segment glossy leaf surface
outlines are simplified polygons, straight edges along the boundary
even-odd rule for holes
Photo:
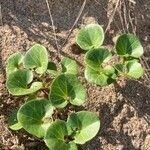
[[[85,28],[81,29],[77,35],[76,40],[77,44],[84,50],[90,50],[96,48],[98,48],[101,44],[102,46],[102,44],[104,40],[104,32],[101,26],[97,24],[89,24],[91,25],[87,25]]]
[[[122,56],[127,57],[132,56],[130,57],[138,58],[143,55],[143,48],[139,40],[135,35],[131,34],[124,34],[120,36],[119,36],[118,40],[117,38],[116,46],[115,46],[117,54]]]
[[[53,113],[53,108],[49,102],[48,101],[48,100],[43,99],[41,100],[33,100],[29,101],[23,105],[21,107],[18,112],[17,116],[18,120],[21,124],[25,130],[31,134],[40,138],[45,136],[47,129],[50,125],[52,121],[51,118],[51,117]]]
[[[111,54],[107,49],[101,48],[97,49],[96,49],[88,51],[85,57],[86,68],[85,71],[85,77],[89,82],[94,83],[98,85],[103,86],[110,84],[115,81],[116,77],[115,70],[112,66],[108,65],[105,65],[105,63],[109,61],[111,57]]]
[[[62,74],[58,76],[57,77],[53,82],[51,86],[51,90],[49,96],[49,98],[53,106],[60,108],[64,108],[68,103],[70,103],[74,105],[82,105],[86,100],[86,93],[85,89],[80,82],[76,76],[71,74]]]
[[[93,68],[99,67],[103,64],[101,63],[105,63],[108,62],[111,58],[111,53],[106,49],[102,48],[98,48],[98,49],[91,50],[86,53],[85,57],[85,61],[86,65],[87,65]]]
[[[76,144],[71,141],[68,139],[67,138],[71,133],[72,132],[70,127],[69,126],[68,127],[66,122],[60,120],[56,120],[56,121],[52,123],[50,127],[48,128],[47,133],[45,137],[45,141],[47,146],[48,146],[50,150],[77,150],[77,148]]]
[[[28,70],[19,70],[15,72],[10,74],[6,82],[6,84],[7,88],[12,95],[25,95],[33,93],[37,91],[42,87],[42,83],[40,82],[33,82],[31,85],[32,79],[33,81],[33,76],[32,71]],[[29,84],[31,84],[30,88],[29,85]]]
[[[78,73],[77,66],[77,65],[76,61],[66,57],[64,57],[61,62],[62,67],[62,71],[63,73],[67,73],[76,75]]]
[[[29,69],[29,68],[31,69],[35,69],[33,68],[37,69],[35,70],[38,74],[42,74],[47,70],[48,62],[48,56],[46,48],[44,46],[37,44],[34,45],[34,46],[29,49],[25,55],[24,60],[24,66]]]
[[[127,76],[132,77],[130,78],[138,79],[143,75],[144,71],[140,63],[139,63],[135,61],[136,62],[130,61],[128,62],[126,62],[127,72]]]
[[[99,130],[100,126],[100,121],[97,115],[92,112],[84,111],[80,111],[82,112],[79,112],[71,114],[67,121],[68,124],[76,133],[74,137],[74,142],[78,144],[83,144],[88,141],[92,139],[94,137],[95,137]]]
[[[22,54],[18,52],[19,53],[15,53],[10,56],[7,61],[6,72],[7,76],[9,76],[9,74],[10,74],[18,70],[19,70],[20,64],[22,63],[23,55]]]

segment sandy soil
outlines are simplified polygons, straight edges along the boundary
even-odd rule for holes
[[[142,59],[143,65],[145,68],[145,74],[141,80],[137,81],[122,79],[118,82],[119,86],[111,85],[103,88],[87,83],[83,77],[84,67],[83,59],[84,55],[75,45],[75,36],[79,29],[87,24],[96,22],[102,25],[105,30],[114,9],[116,1],[114,0],[87,0],[86,6],[80,19],[63,50],[63,55],[68,56],[76,60],[79,65],[79,76],[83,85],[87,88],[88,96],[88,102],[84,107],[85,109],[97,112],[101,120],[101,128],[99,133],[93,140],[82,146],[79,146],[79,149],[84,150],[150,150],[150,81],[150,74],[149,70],[150,62],[150,4],[149,0],[128,0],[124,1],[122,0],[111,25],[107,33],[104,45],[106,45],[110,48],[112,48],[112,38],[120,32],[135,32],[141,40],[145,50],[144,56]],[[7,123],[8,116],[11,111],[22,103],[22,99],[18,97],[14,97],[9,94],[5,86],[5,71],[6,59],[13,53],[17,51],[25,52],[35,43],[42,43],[49,51],[51,60],[58,62],[55,58],[56,48],[53,32],[45,1],[35,0],[1,0],[2,16],[2,22],[0,28],[0,108],[0,149],[5,150],[45,150],[47,149],[41,141],[29,135],[24,131],[15,132],[10,130]],[[81,0],[49,0],[56,29],[59,46],[61,46],[75,20],[83,1]]]

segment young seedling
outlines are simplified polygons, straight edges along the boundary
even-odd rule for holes
[[[50,150],[55,150],[59,149],[66,150],[77,150],[77,146],[76,145],[73,141],[73,139],[71,139],[70,135],[72,134],[72,130],[70,126],[68,126],[66,122],[61,120],[55,120],[57,121],[53,122],[49,128],[45,137],[45,142],[47,146],[48,146]]]
[[[10,74],[20,69],[21,66],[20,66],[22,62],[23,58],[23,55],[22,54],[18,52],[19,53],[12,54],[9,58],[7,63],[6,72],[6,73],[9,77],[9,73]]]
[[[119,36],[115,44],[115,50],[116,54],[120,57],[120,62],[113,62],[110,66],[108,61],[111,57],[111,53],[106,49],[102,48],[99,47],[102,45],[104,38],[104,33],[102,27],[96,24],[90,24],[92,25],[87,25],[85,28],[81,29],[77,35],[76,40],[77,44],[84,50],[89,50],[85,56],[85,77],[88,81],[93,83],[97,85],[104,86],[108,85],[114,82],[122,75],[129,78],[135,79],[139,79],[143,74],[143,69],[140,63],[139,64],[139,59],[143,54],[143,48],[138,38],[134,35],[129,33],[127,34],[123,34]]]
[[[103,44],[104,38],[104,33],[103,29],[100,25],[96,24],[89,24],[91,25],[87,25],[85,28],[81,29],[77,35],[76,40],[77,43],[82,49],[87,51],[88,50],[89,50],[97,48]]]
[[[73,113],[66,118],[66,122],[61,119],[66,117],[71,112],[67,106],[69,104],[78,106],[83,105],[86,101],[86,90],[77,77],[77,73],[78,73],[76,61],[66,57],[64,57],[60,63],[61,69],[59,70],[56,65],[56,64],[48,60],[48,55],[46,49],[42,45],[36,44],[23,55],[20,53],[16,53],[12,55],[8,58],[6,69],[7,78],[6,85],[8,90],[12,95],[19,96],[25,96],[25,102],[19,109],[14,111],[10,116],[9,123],[9,127],[13,130],[25,129],[29,133],[39,138],[43,138],[43,139],[50,150],[62,149],[67,150],[77,150],[77,144],[83,144],[88,141],[92,139],[98,132],[100,127],[100,122],[98,117],[94,113],[85,111],[81,112]],[[67,110],[68,114],[61,114]]]
[[[129,33],[130,34],[123,34],[120,36],[118,38],[116,42],[115,48],[118,55],[119,55],[126,58],[132,57],[134,58],[138,58],[142,56],[143,54],[143,48],[138,38],[134,35]]]
[[[33,69],[35,68],[36,73],[40,74],[44,74],[42,73],[46,72],[48,63],[48,56],[46,48],[44,46],[37,44],[35,45],[30,49],[28,51],[25,55],[24,58],[24,62],[23,60],[25,68],[29,69]]]
[[[86,92],[84,88],[75,75],[69,74],[62,74],[58,76],[53,80],[53,81],[51,85],[51,89],[49,94],[49,98],[53,106],[57,107],[58,108],[62,108],[66,107],[68,103],[79,106],[86,102]]]
[[[33,100],[29,101],[20,107],[20,108],[17,114],[17,118],[20,123],[25,130],[31,134],[36,136],[40,138],[45,136],[47,129],[51,124],[52,120],[53,109],[54,109],[52,105],[50,104],[48,100],[44,99],[40,99],[42,100]]]
[[[9,91],[12,95],[17,95],[17,96],[30,94],[35,92],[42,88],[42,83],[37,81],[33,82],[32,83],[33,79],[33,74],[31,70],[25,69],[21,69],[23,70],[17,70],[17,71],[10,74],[7,79],[6,84],[7,87]]]
[[[86,69],[85,70],[85,78],[89,81],[98,85],[105,86],[103,85],[107,85],[115,81],[116,77],[115,69],[111,66],[106,64],[111,58],[111,54],[107,49],[101,48],[97,48],[99,49],[94,49],[87,52],[85,58]]]
[[[72,128],[73,131],[72,135],[73,135],[74,142],[78,144],[83,144],[90,140],[94,137],[95,137],[98,132],[100,127],[100,123],[99,119],[95,113],[86,111],[82,111],[80,112],[74,113],[69,116],[67,120],[68,125]]]
[[[55,76],[56,76],[62,73],[67,74],[72,74],[77,75],[78,73],[77,65],[76,61],[73,60],[67,57],[64,57],[61,61],[60,63],[62,68],[61,71],[58,71],[57,68],[56,64],[55,64],[52,62],[50,62],[48,63],[47,72]]]
[[[76,61],[73,60],[69,58],[65,57],[64,57],[60,63],[61,63],[62,68],[62,72],[66,74],[67,73],[68,74],[72,74],[77,75],[78,74],[77,65]]]
[[[131,34],[124,34],[120,36],[119,36],[116,42],[115,49],[117,53],[121,58],[122,59],[122,63],[121,64],[123,69],[119,70],[119,73],[123,74],[125,76],[130,77],[128,78],[138,79],[143,75],[144,71],[140,63],[139,64],[139,59],[143,54],[143,48],[139,40],[135,35]],[[115,67],[117,70],[119,69]]]
[[[83,144],[92,139],[98,133],[100,126],[100,122],[98,117],[94,113],[85,111],[81,111],[81,112],[74,113],[69,116],[66,122],[59,120],[57,120],[48,128],[47,133],[45,139],[45,141],[48,147],[53,150],[59,149],[72,150],[77,150],[77,148],[76,144]]]

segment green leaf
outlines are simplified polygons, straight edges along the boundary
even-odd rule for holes
[[[64,108],[69,102],[74,105],[82,105],[86,100],[86,93],[85,89],[80,82],[76,76],[71,74],[60,74],[52,83],[51,88],[49,96],[49,98],[53,106],[60,108]]]
[[[141,77],[143,75],[144,71],[140,63],[139,63],[135,61],[128,61],[130,62],[126,62],[127,72],[127,76],[131,77],[132,78],[137,79]]]
[[[18,122],[17,115],[18,110],[16,109],[12,111],[10,115],[8,120],[9,128],[13,130],[18,130],[22,128],[22,124],[21,126],[20,122]]]
[[[94,137],[95,137],[98,132],[100,127],[100,123],[99,119],[96,114],[95,114],[92,112],[84,111],[80,111],[82,112],[79,112],[71,114],[67,121],[68,125],[72,128],[75,133],[76,133],[74,137],[74,142],[78,144],[83,144],[90,140]]]
[[[22,63],[23,55],[22,54],[18,52],[19,53],[15,53],[10,56],[7,61],[6,72],[7,76],[9,76],[9,74],[10,74],[18,70],[19,70],[20,64]]]
[[[124,34],[122,35],[117,39],[116,46],[115,46],[117,54],[125,57],[131,57],[138,58],[143,55],[143,48],[139,40],[135,35],[131,34]]]
[[[116,70],[118,75],[119,74],[124,73],[126,68],[125,69],[125,65],[123,64],[115,64],[114,67]]]
[[[33,76],[32,71],[28,70],[24,70],[26,69],[22,70],[19,70],[13,73],[11,73],[7,79],[6,84],[7,88],[12,95],[25,95],[33,93],[37,91],[42,87],[42,83],[40,82],[33,82],[31,85],[32,79],[33,81]],[[30,88],[29,85],[29,84],[31,84]]]
[[[96,24],[89,24],[91,25],[87,25],[85,28],[81,29],[77,35],[76,40],[77,44],[84,50],[89,50],[97,48],[102,45],[102,44],[104,40],[104,33],[103,29],[100,25]]]
[[[86,65],[87,65],[94,68],[96,67],[100,67],[101,64],[102,66],[102,63],[105,63],[109,61],[112,55],[111,54],[107,49],[102,48],[98,48],[98,49],[91,50],[86,53],[85,57],[85,61]]]
[[[51,62],[48,62],[47,72],[50,74],[54,75],[55,76],[59,75],[60,73],[61,72],[57,71],[57,67],[55,63]]]
[[[115,71],[115,70],[112,66],[108,65],[107,66],[103,68],[103,73],[108,76],[109,76],[109,77],[114,75]]]
[[[45,136],[46,132],[52,121],[51,122],[51,117],[53,113],[53,108],[49,102],[48,101],[48,100],[43,99],[41,100],[32,100],[28,102],[21,106],[21,107],[18,112],[17,116],[18,120],[21,124],[25,130],[31,134],[40,138]]]
[[[50,127],[48,128],[45,138],[45,142],[47,146],[48,146],[50,150],[77,150],[77,148],[76,144],[71,141],[68,137],[69,137],[71,133],[71,129],[67,124],[66,122],[60,120],[56,120],[56,121],[52,123]]]
[[[110,84],[115,81],[116,76],[115,71],[115,70],[112,66],[106,65],[108,66],[103,67],[104,63],[108,62],[109,61],[111,57],[111,53],[106,49],[102,48],[97,48],[99,49],[96,49],[88,51],[85,57],[86,68],[85,71],[85,78],[90,82],[94,83],[98,85],[103,86]]]
[[[35,69],[33,68],[37,69],[35,70],[38,74],[42,74],[47,70],[48,62],[48,56],[46,48],[44,46],[37,44],[35,44],[32,48],[28,50],[28,51],[25,55],[24,60],[24,64],[25,68],[30,69]]]
[[[78,73],[77,66],[77,65],[76,61],[73,60],[69,58],[65,57],[64,57],[61,62],[62,70],[63,73],[67,73],[76,75]]]
[[[106,66],[106,68],[96,68],[86,67],[85,72],[85,77],[88,81],[97,85],[104,86],[108,85],[114,82],[115,82],[116,77],[115,70],[114,68],[110,66]]]

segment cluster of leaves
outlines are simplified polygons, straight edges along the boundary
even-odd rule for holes
[[[85,103],[86,99],[86,90],[80,82],[77,77],[77,65],[75,61],[70,59],[66,57],[62,59],[61,63],[61,70],[54,63],[49,61],[47,52],[46,48],[41,45],[36,44],[23,55],[20,53],[16,53],[10,56],[7,62],[6,72],[7,76],[6,86],[8,90],[12,95],[19,96],[25,96],[26,99],[24,104],[17,110],[16,110],[11,114],[9,122],[10,122],[10,128],[14,130],[25,129],[29,133],[40,138],[44,138],[44,140],[49,149],[54,150],[58,149],[71,150],[77,150],[76,144],[83,144],[88,141],[92,139],[98,132],[100,127],[100,123],[99,119],[95,113],[86,111],[73,112],[67,117],[67,121],[64,121],[59,118],[59,115],[63,109],[66,109],[67,105],[70,104],[79,106]]]
[[[97,85],[104,86],[112,83],[116,81],[118,77],[123,76],[130,78],[136,79],[140,78],[143,74],[143,69],[140,63],[139,62],[139,58],[142,56],[143,52],[143,48],[138,38],[134,35],[129,33],[127,34],[123,34],[118,37],[115,43],[114,49],[115,53],[119,56],[119,63],[116,64],[109,61],[112,57],[111,53],[108,49],[100,47],[103,43],[104,39],[104,32],[101,26],[97,24],[91,24],[84,27],[86,28],[81,29],[77,35],[76,40],[77,43],[83,50],[88,51],[86,54],[84,59],[86,67],[85,70],[85,77],[88,81]]]
[[[69,104],[79,106],[84,104],[86,100],[86,91],[85,89],[77,77],[78,71],[76,61],[66,57],[63,58],[60,63],[62,69],[58,69],[55,63],[48,60],[48,56],[46,48],[41,45],[36,44],[23,55],[20,53],[16,53],[10,56],[7,63],[6,72],[7,78],[6,85],[9,92],[15,96],[25,96],[25,102],[19,109],[14,111],[10,117],[10,128],[14,130],[24,129],[31,134],[40,138],[43,138],[49,149],[54,150],[58,149],[71,150],[77,150],[77,144],[83,144],[93,138],[98,133],[100,126],[99,118],[93,112],[83,111],[78,112],[72,111],[65,119],[68,121],[64,121],[61,116],[63,111],[61,111],[66,109]],[[111,53],[108,49],[100,47],[103,43],[104,39],[104,32],[101,26],[97,24],[90,24],[78,32],[76,40],[77,44],[84,50],[88,51],[86,54],[84,59],[85,63],[85,77],[88,81],[101,86],[105,86],[114,82],[122,75],[130,78],[137,79],[143,75],[143,69],[138,59],[143,55],[143,48],[140,42],[136,36],[132,34],[124,34],[119,36],[116,41],[114,48],[115,54],[117,54],[119,58],[119,63],[115,63],[110,61],[113,55]]]

